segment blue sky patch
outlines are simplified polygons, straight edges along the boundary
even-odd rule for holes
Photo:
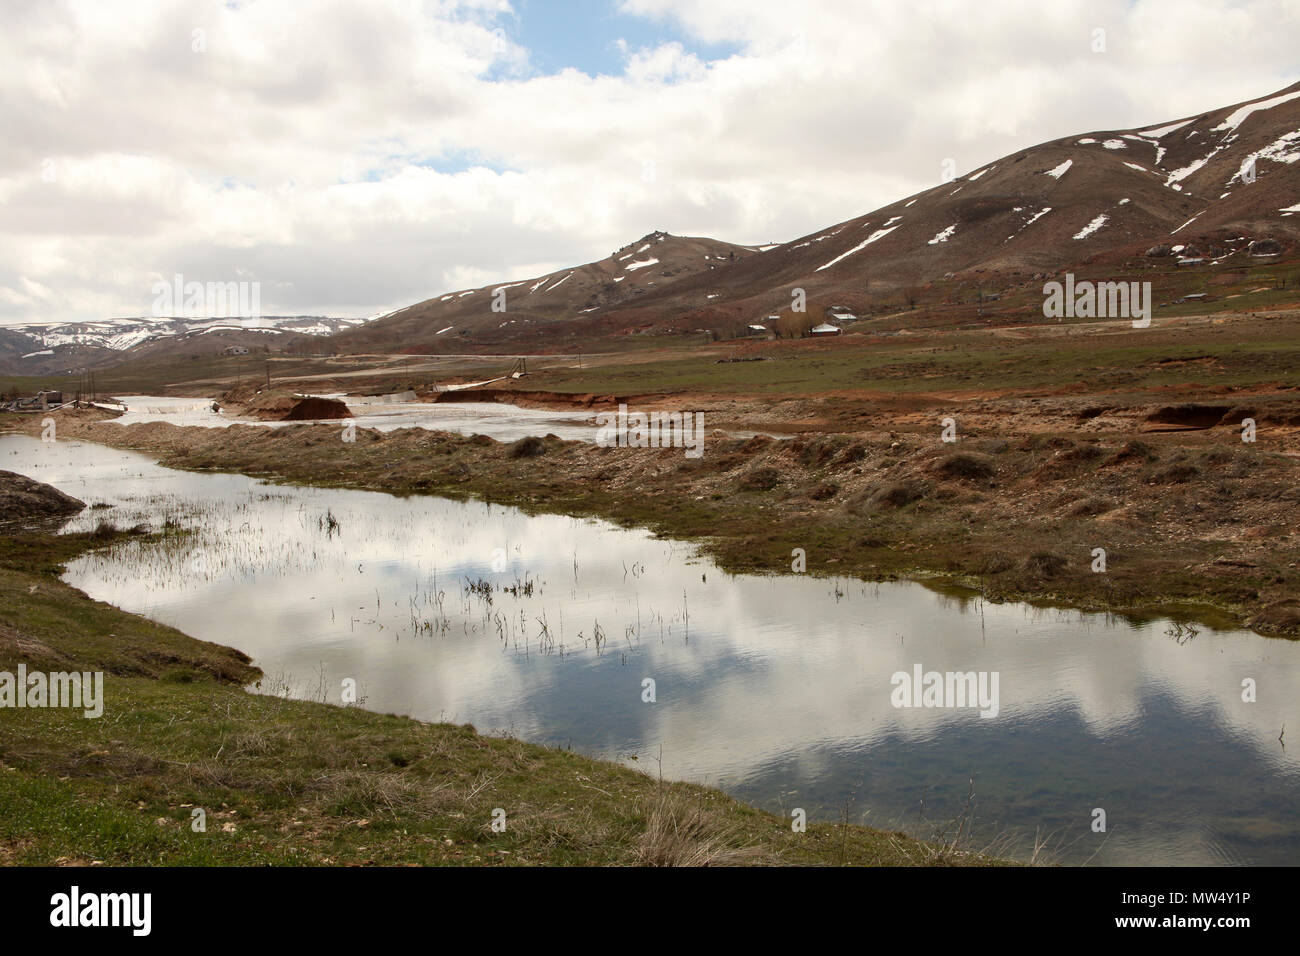
[[[511,41],[528,49],[533,73],[552,74],[567,68],[574,68],[590,75],[622,75],[626,57],[617,44],[620,39],[625,41],[630,53],[675,41],[704,61],[724,59],[739,51],[739,46],[732,44],[706,44],[684,33],[671,19],[658,20],[621,13],[617,0],[566,0],[562,3],[539,0],[516,0],[516,18],[504,17],[500,24]]]

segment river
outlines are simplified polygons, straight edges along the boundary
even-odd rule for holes
[[[876,583],[793,574],[727,575],[691,545],[589,519],[528,514],[510,507],[369,492],[279,486],[243,476],[171,471],[138,454],[75,441],[0,436],[0,468],[20,472],[110,509],[85,511],[67,529],[177,520],[191,536],[129,540],[71,563],[65,579],[96,598],[250,654],[266,674],[261,690],[341,702],[345,681],[354,681],[363,707],[430,720],[450,720],[633,765],[656,775],[710,784],[776,813],[803,808],[811,820],[849,820],[930,838],[967,827],[970,847],[1027,859],[1041,843],[1040,858],[1075,864],[1293,864],[1300,861],[1300,762],[1278,737],[1283,724],[1300,730],[1294,690],[1300,683],[1300,644],[1234,631],[985,601],[908,582]],[[893,675],[917,668],[997,676],[996,715],[973,707],[900,707]],[[1246,678],[1257,681],[1257,701],[1242,700]]]

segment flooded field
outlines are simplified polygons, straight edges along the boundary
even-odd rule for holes
[[[356,427],[388,431],[410,427],[430,428],[468,435],[483,434],[504,442],[534,435],[554,434],[562,439],[595,442],[597,429],[594,412],[526,409],[506,404],[461,402],[433,403],[410,402],[379,404],[357,402],[348,405],[354,416],[351,420]],[[127,407],[126,413],[113,421],[123,425],[151,422],[164,422],[185,426],[221,428],[239,424],[279,427],[300,422],[265,422],[241,419],[212,409],[212,399],[145,396],[123,396],[121,400]]]
[[[803,807],[811,820],[849,820],[929,838],[968,829],[970,846],[1028,859],[1035,851],[1060,862],[1118,864],[1293,864],[1300,860],[1300,763],[1279,737],[1283,725],[1300,728],[1291,691],[1300,676],[1300,644],[1234,631],[985,602],[908,583],[875,584],[791,574],[727,575],[688,545],[590,520],[526,514],[513,508],[366,492],[276,486],[242,476],[171,472],[138,455],[83,443],[0,436],[0,468],[20,472],[109,509],[87,510],[68,527],[174,523],[189,533],[125,542],[71,564],[66,579],[92,596],[251,654],[266,675],[259,690],[338,702],[351,685],[366,708],[460,722],[627,763],[657,775],[708,783],[777,813]],[[974,671],[997,696],[993,707],[900,706],[898,674],[909,675]],[[1242,700],[1247,678],[1257,683],[1257,701]],[[1105,812],[1105,832],[1093,832],[1098,809]]]

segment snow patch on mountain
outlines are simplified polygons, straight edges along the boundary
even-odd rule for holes
[[[1175,185],[1205,166],[1213,157],[1225,147],[1221,146],[1216,148],[1204,157],[1194,161],[1188,165],[1170,173],[1166,180],[1165,184],[1181,191],[1181,186]]]
[[[1053,169],[1046,171],[1046,175],[1050,176],[1059,181],[1064,174],[1070,169],[1073,163],[1072,159],[1068,159]]]
[[[1300,97],[1300,91],[1282,95],[1257,103],[1245,105],[1239,108],[1231,114],[1219,126],[1213,127],[1213,131],[1235,131],[1253,112],[1269,109]]]
[[[1158,140],[1169,134],[1185,127],[1193,121],[1191,119],[1157,128],[1142,129],[1137,131],[1147,136]]]
[[[1073,236],[1073,239],[1078,240],[1084,239],[1096,232],[1108,221],[1108,216],[1103,213],[1094,218],[1089,224]]]
[[[866,240],[822,266],[818,267],[817,271],[822,271],[832,266],[851,255],[862,250],[867,246],[882,238],[899,227],[895,225],[887,228],[883,227],[874,232]]]
[[[1052,207],[1045,207],[1032,216],[1015,232],[1004,241],[1009,241],[1014,238],[1043,216],[1052,211]],[[1022,207],[1017,207],[1015,211],[1021,211]]]
[[[1300,159],[1300,129],[1283,135],[1268,146],[1249,154],[1242,162],[1238,171],[1223,185],[1228,186],[1237,181],[1245,182],[1243,177],[1253,164],[1260,159],[1266,159],[1285,164],[1293,164]]]

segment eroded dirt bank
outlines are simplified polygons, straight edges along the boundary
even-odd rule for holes
[[[806,551],[808,573],[865,577],[934,576],[980,589],[992,600],[1032,599],[1098,609],[1180,612],[1221,623],[1240,622],[1265,634],[1300,636],[1300,543],[1295,536],[1300,459],[1265,442],[1242,443],[1236,429],[1226,427],[1193,433],[1155,431],[1140,438],[1053,434],[999,435],[972,429],[951,445],[934,433],[872,432],[807,436],[787,440],[706,438],[703,457],[688,459],[682,449],[607,448],[549,438],[503,444],[487,438],[411,429],[385,433],[360,428],[348,444],[333,425],[188,429],[161,423],[121,426],[78,413],[59,420],[59,440],[81,438],[149,453],[172,467],[242,472],[287,481],[408,493],[473,496],[530,509],[597,516],[699,541],[729,569],[789,573],[794,549]],[[10,421],[14,430],[32,430],[27,421]]]
[[[50,486],[12,472],[0,470],[0,528],[11,530],[17,526],[38,526],[79,513],[86,506],[83,502]]]

